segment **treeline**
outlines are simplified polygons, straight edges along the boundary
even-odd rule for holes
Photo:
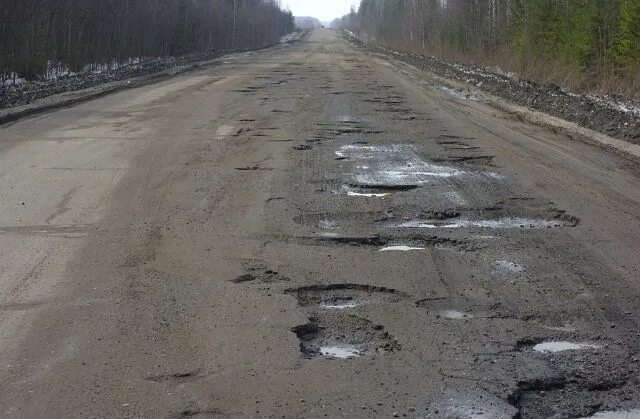
[[[263,46],[277,41],[284,34],[294,30],[293,15],[281,9],[277,0],[0,0],[0,80],[15,75],[32,79],[41,76],[51,63],[61,63],[72,71],[78,71],[87,64],[121,62],[136,57],[174,56],[216,50],[245,49]]]
[[[483,65],[496,65],[507,71],[514,71],[526,77],[576,88],[631,94],[636,97],[640,96],[640,0],[362,0],[359,9],[344,17],[339,24],[364,34],[377,43],[396,48],[434,55],[444,59],[465,61]]]

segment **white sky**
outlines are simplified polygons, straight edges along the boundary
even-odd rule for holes
[[[329,22],[335,18],[340,17],[348,13],[352,4],[357,8],[360,2],[359,0],[282,0],[282,4],[293,12],[294,16],[308,16],[315,17],[324,22]]]

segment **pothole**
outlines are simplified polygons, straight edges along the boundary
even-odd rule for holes
[[[611,374],[609,370],[605,371],[594,367],[586,374],[571,374],[565,375],[559,371],[553,372],[548,376],[519,381],[515,390],[508,396],[508,400],[511,405],[518,409],[517,417],[598,418],[634,418],[638,410],[630,410],[631,416],[625,416],[626,411],[600,411],[605,403],[612,400],[633,400],[625,388],[629,380],[628,372],[623,375]]]
[[[368,320],[347,313],[343,311],[328,312],[321,316],[309,318],[309,323],[291,328],[300,341],[300,351],[308,358],[322,357],[333,358],[351,358],[370,354],[394,352],[401,349],[397,341],[379,325],[375,325]]]
[[[444,222],[441,220],[430,219],[426,220],[410,220],[388,225],[390,227],[400,228],[445,229],[472,228],[497,229],[516,229],[520,228],[533,229],[547,229],[563,227],[571,227],[575,226],[572,222],[556,219],[551,220],[541,219],[533,219],[517,217],[504,217],[497,219],[487,219],[483,220],[461,219],[454,222]]]
[[[357,284],[331,284],[329,285],[315,285],[284,290],[288,294],[293,295],[297,298],[298,302],[301,307],[315,307],[323,310],[334,309],[343,309],[354,308],[364,304],[375,302],[398,302],[407,295],[395,289]]]
[[[362,161],[367,162],[366,166],[357,166],[353,174],[354,183],[361,187],[394,189],[401,188],[415,188],[424,184],[430,183],[439,178],[448,178],[465,174],[465,172],[451,167],[440,165],[425,161],[418,155],[412,146],[404,144],[372,145],[350,144],[339,148],[335,153],[339,157],[355,161]]]
[[[450,320],[462,320],[475,318],[480,319],[512,318],[513,314],[503,307],[500,303],[496,303],[479,301],[473,301],[463,298],[442,298],[437,297],[420,300],[415,303],[416,307],[428,309],[427,310],[432,314],[438,317]]]
[[[375,235],[373,236],[364,236],[360,237],[352,236],[341,236],[327,237],[321,240],[327,242],[338,244],[348,245],[355,246],[383,246],[388,243],[388,239]]]

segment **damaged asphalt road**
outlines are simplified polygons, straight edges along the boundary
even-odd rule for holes
[[[429,75],[354,47],[332,30],[315,30],[307,40],[278,49],[238,55],[222,65],[24,120],[0,129],[0,324],[0,417],[363,417],[504,418],[588,417],[604,412],[636,412],[640,407],[640,297],[640,173],[638,166],[617,156],[519,120],[480,101],[452,95],[434,83],[415,83]]]

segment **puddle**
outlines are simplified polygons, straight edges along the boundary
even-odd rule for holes
[[[369,192],[365,189],[359,189],[357,190],[348,186],[343,186],[342,190],[349,196],[366,197],[383,197],[387,196],[391,194],[391,192]]]
[[[520,273],[524,271],[524,267],[514,262],[509,261],[505,260],[500,260],[495,262],[495,264],[499,270],[504,271],[511,273]]]
[[[459,99],[466,100],[480,101],[482,100],[479,96],[456,89],[451,88],[444,86],[440,88],[443,91],[454,97]]]
[[[333,302],[328,302],[322,303],[320,304],[320,308],[329,310],[334,309],[349,309],[358,307],[360,305],[355,301],[348,300],[341,302],[337,301]]]
[[[442,318],[450,320],[483,319],[508,318],[508,313],[504,312],[500,304],[493,301],[481,301],[471,300],[460,297],[433,297],[427,299],[419,300],[415,302],[416,307],[427,309],[430,314]]]
[[[541,352],[549,352],[553,353],[572,350],[597,349],[601,347],[593,344],[585,343],[576,343],[561,341],[553,341],[551,342],[546,342],[537,344],[532,348],[536,351]]]
[[[454,320],[461,320],[466,319],[473,318],[473,316],[456,310],[446,310],[439,312],[438,315],[443,318]]]
[[[492,220],[459,220],[454,223],[444,223],[433,220],[414,220],[403,222],[399,224],[391,225],[391,227],[402,228],[424,228],[428,229],[447,228],[451,229],[460,228],[468,228],[472,227],[494,229],[509,229],[524,228],[535,229],[556,228],[568,225],[558,220],[552,220],[530,219],[516,217],[514,218],[504,218]]]
[[[321,355],[334,358],[345,359],[361,356],[362,352],[358,348],[353,345],[346,345],[342,346],[322,346],[319,351]]]
[[[640,409],[632,409],[628,410],[612,411],[607,411],[599,412],[587,418],[587,416],[581,419],[588,419],[592,418],[597,419],[633,419],[640,418]]]
[[[380,252],[389,251],[404,251],[402,252],[420,250],[424,250],[427,248],[421,247],[413,247],[401,245],[397,245],[399,246],[388,246],[383,248],[379,250]]]

